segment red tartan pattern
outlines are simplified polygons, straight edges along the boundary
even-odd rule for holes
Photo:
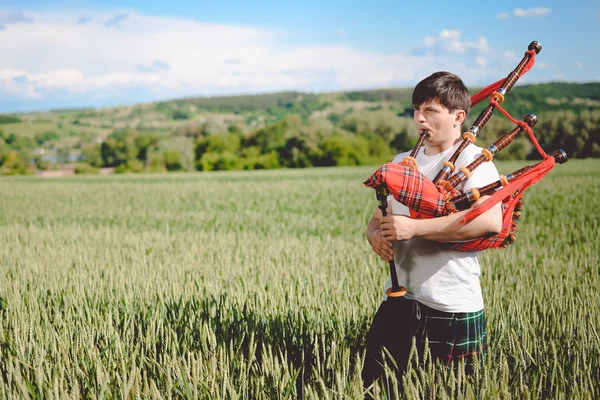
[[[387,187],[391,195],[399,202],[403,204],[412,210],[419,213],[425,218],[443,216],[455,211],[454,205],[447,200],[453,197],[460,194],[457,190],[449,191],[434,184],[420,172],[408,166],[401,164],[395,164],[390,162],[381,167],[368,179],[364,183],[366,187],[376,188],[383,185]]]
[[[449,243],[442,243],[446,246],[454,250],[469,252],[476,251],[482,251],[487,249],[496,248],[502,249],[513,243],[515,239],[517,226],[517,222],[520,216],[522,208],[522,198],[517,198],[514,194],[503,200],[502,204],[503,222],[501,232],[494,236],[487,238],[481,238],[465,242]]]
[[[399,202],[411,209],[411,217],[426,218],[444,216],[457,211],[450,199],[460,194],[456,189],[449,191],[442,187],[436,185],[421,173],[409,166],[401,164],[387,163],[381,167],[370,177],[364,183],[366,187],[375,188],[383,186],[387,187],[391,195]],[[470,241],[450,243],[446,242],[440,243],[451,249],[466,252],[480,251],[493,248],[504,248],[513,242],[515,238],[516,224],[521,211],[522,203],[518,191],[502,200],[503,224],[500,233],[492,237],[475,239]]]

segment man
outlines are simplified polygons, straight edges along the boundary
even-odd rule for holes
[[[367,350],[363,373],[365,388],[382,374],[382,351],[383,347],[393,357],[400,373],[406,369],[411,345],[414,337],[419,353],[423,353],[427,341],[432,357],[448,365],[460,358],[471,364],[474,356],[485,357],[486,341],[485,319],[482,294],[479,281],[480,267],[477,258],[480,252],[461,252],[448,249],[438,242],[453,242],[469,240],[496,234],[502,229],[502,213],[500,203],[467,224],[459,223],[467,210],[442,217],[427,219],[411,219],[407,208],[389,196],[388,216],[383,217],[381,211],[376,208],[366,229],[366,237],[374,252],[387,261],[394,259],[400,284],[408,289],[404,297],[385,299],[376,313],[367,337]],[[419,82],[413,91],[414,122],[418,131],[428,130],[428,137],[416,156],[419,171],[432,181],[442,167],[442,163],[452,156],[462,140],[462,125],[470,109],[470,96],[460,77],[447,72],[438,72]],[[499,176],[494,164],[488,161],[476,169],[469,180],[457,186],[460,191],[483,186],[497,180]],[[481,148],[471,144],[461,154],[455,163],[456,168],[467,165],[481,154]],[[398,163],[408,156],[408,152],[396,156],[393,162]],[[485,201],[483,196],[478,203]],[[388,281],[386,288],[392,284]]]

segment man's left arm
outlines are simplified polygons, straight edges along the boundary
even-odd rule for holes
[[[462,224],[461,221],[469,209],[441,217],[425,219],[412,219],[400,216],[387,216],[381,220],[381,230],[384,236],[391,240],[408,240],[414,237],[422,237],[429,240],[445,242],[465,241],[497,235],[502,229],[502,212],[501,203],[496,205],[467,224]],[[499,173],[492,162],[482,164],[472,174],[471,178],[462,185],[463,192],[472,188],[486,185],[499,179]],[[490,196],[482,196],[470,209],[476,208]],[[464,160],[465,165],[473,160]],[[474,154],[473,159],[480,154]]]
[[[390,241],[397,241],[408,240],[418,236],[430,240],[444,242],[465,241],[495,235],[501,231],[502,227],[502,214],[501,203],[496,205],[467,224],[462,224],[461,221],[465,215],[470,210],[465,210],[441,217],[425,219],[413,219],[407,216],[395,215],[389,215],[381,219],[381,230],[383,235]],[[490,196],[484,196],[472,207],[476,207],[485,201]]]

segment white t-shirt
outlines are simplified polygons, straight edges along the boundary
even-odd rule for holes
[[[432,308],[446,312],[473,312],[483,309],[483,301],[479,279],[480,267],[478,260],[479,252],[462,252],[449,249],[435,242],[420,238],[415,238],[409,241],[393,242],[394,259],[398,276],[399,284],[407,288],[406,297],[420,302]],[[424,155],[424,146],[420,149],[416,158],[419,171],[432,181],[442,167],[442,163],[450,158],[458,147],[459,143],[444,152],[431,156]],[[492,162],[485,162],[475,169],[469,180],[456,186],[462,192],[471,188],[484,186],[499,179],[499,173]],[[481,147],[470,144],[460,155],[455,163],[456,168],[468,165],[481,154]],[[393,214],[409,215],[409,209],[390,196],[388,200]],[[393,162],[400,163],[410,152],[397,154]],[[391,286],[391,278],[386,284],[385,289]]]

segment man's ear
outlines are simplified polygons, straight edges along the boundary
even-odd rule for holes
[[[461,125],[462,125],[467,115],[465,111],[461,109],[455,111],[455,123],[460,126]]]

